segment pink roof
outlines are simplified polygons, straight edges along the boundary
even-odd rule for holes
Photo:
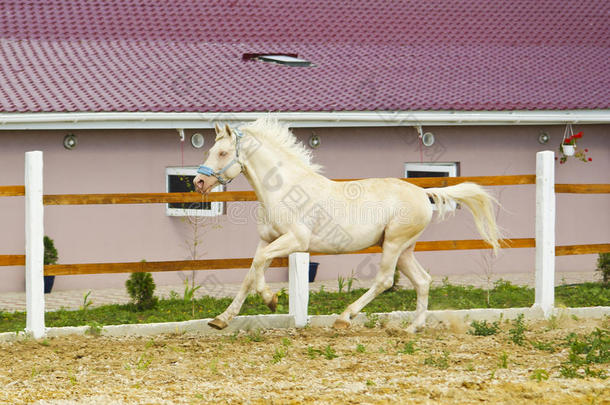
[[[189,0],[163,1],[131,0],[0,0],[0,112],[85,111],[186,111],[197,112],[268,111],[306,111],[588,109],[610,108],[610,2],[606,0],[517,0],[505,1],[451,0],[439,3],[428,0],[395,1],[377,0],[316,1],[284,0],[268,1],[238,0],[212,2]],[[293,53],[314,63],[316,67],[292,67],[243,59],[244,53]]]

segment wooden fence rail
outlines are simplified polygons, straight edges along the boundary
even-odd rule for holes
[[[46,205],[78,205],[101,204],[137,204],[160,203],[215,202],[256,201],[256,194],[252,191],[233,191],[229,192],[215,192],[204,196],[198,193],[143,193],[99,194],[67,194],[45,195],[42,202]],[[517,185],[535,184],[535,175],[512,175],[510,176],[481,176],[459,177],[427,178],[404,178],[400,179],[422,187],[442,187],[470,181],[486,186]],[[334,181],[354,181],[360,179],[337,179]]]
[[[24,266],[25,264],[25,255],[0,255],[0,266]]]
[[[610,193],[610,184],[555,184],[555,193],[563,193],[586,194],[601,194]]]
[[[60,264],[44,266],[44,275],[72,275],[118,273],[154,272],[200,270],[224,270],[250,268],[253,258],[235,258],[233,259],[218,259],[146,262],[100,263],[74,264]],[[482,240],[448,240],[446,241],[423,241],[416,244],[415,251],[431,251],[477,249],[488,249],[492,247]],[[594,244],[592,245],[576,245],[556,246],[556,256],[610,252],[610,244]],[[502,241],[504,248],[535,248],[535,240],[531,238],[521,238]],[[288,267],[288,257],[273,259],[270,267]],[[381,248],[376,246],[367,249],[351,252],[345,254],[362,254],[381,253]],[[331,253],[311,253],[312,256],[333,254]]]
[[[17,185],[13,186],[0,186],[0,196],[24,196],[25,194],[25,186]]]

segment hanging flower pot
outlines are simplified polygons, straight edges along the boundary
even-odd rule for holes
[[[573,156],[575,153],[575,145],[566,144],[562,144],[561,146],[563,154],[567,156]]]
[[[567,124],[565,129],[563,138],[561,143],[559,147],[560,154],[559,163],[562,164],[566,162],[568,157],[572,157],[573,156],[584,162],[589,162],[593,160],[585,155],[589,150],[587,149],[582,150],[577,147],[577,140],[583,137],[583,132],[581,131],[575,134],[573,132],[571,124]]]

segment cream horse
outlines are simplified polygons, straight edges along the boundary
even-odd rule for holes
[[[335,321],[334,328],[347,328],[358,313],[379,294],[393,285],[393,276],[396,268],[409,278],[417,293],[416,313],[408,331],[413,332],[425,325],[429,289],[431,278],[414,257],[415,242],[431,221],[433,210],[429,197],[433,199],[440,218],[451,209],[456,201],[470,209],[480,235],[497,251],[499,247],[498,232],[493,213],[494,199],[479,186],[473,183],[464,183],[449,187],[424,189],[401,180],[392,178],[336,182],[319,174],[320,166],[311,163],[311,154],[294,136],[287,127],[265,117],[236,129],[216,126],[216,140],[204,165],[200,166],[194,184],[199,192],[206,194],[220,182],[225,184],[243,172],[260,201],[258,227],[260,240],[250,269],[233,301],[225,311],[208,324],[214,328],[223,329],[233,317],[237,315],[248,293],[254,288],[271,310],[275,311],[278,299],[265,282],[264,273],[273,259],[297,252],[341,253],[359,250],[375,245],[382,245],[382,254],[379,270],[370,289],[348,307]]]

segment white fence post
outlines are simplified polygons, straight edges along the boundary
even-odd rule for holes
[[[43,153],[39,151],[33,151],[25,153],[25,231],[26,279],[26,332],[30,333],[37,339],[45,336],[45,313],[43,270],[44,260],[44,244],[43,240],[44,234],[43,211]]]
[[[535,302],[534,306],[542,309],[545,317],[550,317],[554,306],[555,268],[555,200],[554,182],[555,184],[554,167],[555,163],[553,151],[541,151],[536,154],[536,225],[535,234],[536,241],[535,264],[536,277],[535,282]]]
[[[303,252],[296,252],[289,255],[289,314],[295,318],[295,327],[303,327],[307,325],[308,321],[309,278],[309,253]]]

